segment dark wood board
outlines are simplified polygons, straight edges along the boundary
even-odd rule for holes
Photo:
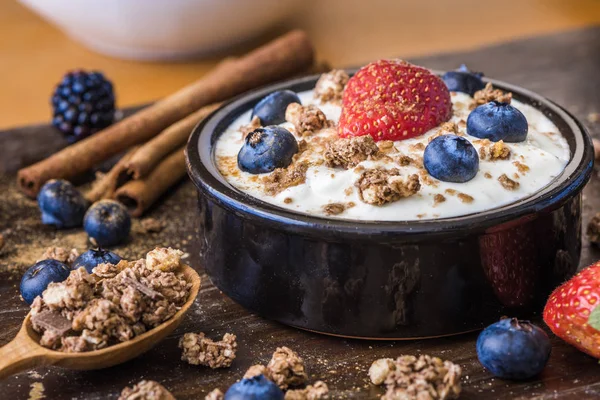
[[[334,398],[377,398],[382,392],[368,383],[366,372],[372,361],[381,357],[426,353],[459,363],[463,369],[463,399],[583,399],[600,397],[600,367],[596,361],[553,337],[553,352],[548,366],[539,378],[525,382],[508,382],[493,378],[477,361],[474,344],[478,333],[439,339],[398,342],[370,342],[328,337],[300,331],[267,321],[249,313],[220,293],[202,273],[203,286],[195,305],[179,329],[147,354],[120,366],[98,371],[81,372],[52,368],[38,368],[33,372],[20,374],[0,382],[0,399],[27,399],[32,382],[43,382],[47,399],[115,399],[123,387],[143,379],[154,379],[165,385],[179,399],[202,399],[206,393],[216,387],[224,389],[241,377],[249,366],[257,362],[266,363],[277,346],[286,345],[298,351],[305,359],[311,380],[322,379],[328,383]],[[600,111],[600,95],[598,73],[600,69],[600,28],[590,28],[555,35],[523,40],[460,54],[447,54],[412,60],[430,68],[451,69],[463,63],[492,77],[520,85],[546,96],[564,106],[585,122],[587,114]],[[28,309],[18,296],[18,285],[21,273],[39,254],[35,252],[48,244],[85,246],[85,238],[79,230],[57,231],[40,224],[35,203],[16,193],[13,172],[19,167],[63,146],[59,135],[47,125],[8,130],[0,133],[0,232],[5,234],[6,244],[0,253],[0,345],[7,343],[16,333]],[[183,182],[171,191],[149,215],[169,222],[167,228],[159,234],[149,236],[135,231],[129,244],[115,250],[127,258],[137,258],[156,245],[180,246],[191,255],[188,261],[202,272],[194,253],[195,228],[193,214],[196,193],[191,182]],[[239,345],[238,357],[229,370],[215,370],[187,365],[179,360],[178,338],[186,331],[202,331],[215,338],[230,331],[238,335]],[[600,206],[600,183],[595,175],[585,191],[584,224]],[[600,257],[600,251],[593,248],[584,240],[581,266],[587,265]],[[600,125],[588,124],[594,135],[600,134]]]

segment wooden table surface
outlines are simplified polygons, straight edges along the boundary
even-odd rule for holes
[[[220,293],[202,273],[204,284],[194,306],[179,329],[147,354],[122,365],[99,371],[80,372],[51,368],[41,368],[14,376],[0,383],[0,399],[28,399],[32,389],[42,384],[47,399],[115,399],[122,387],[143,379],[154,379],[164,384],[179,399],[200,399],[216,386],[225,389],[239,378],[249,366],[258,362],[265,363],[277,346],[286,345],[298,351],[305,360],[311,380],[322,379],[328,383],[334,398],[376,398],[382,391],[369,384],[366,373],[372,361],[381,357],[426,353],[454,361],[463,367],[463,399],[590,399],[600,397],[600,367],[596,361],[552,336],[553,351],[548,366],[538,378],[524,382],[510,382],[494,378],[477,362],[475,350],[476,333],[440,339],[393,342],[379,342],[348,340],[303,332],[265,320],[249,313]],[[564,106],[582,120],[591,112],[600,111],[600,95],[598,84],[600,27],[510,43],[472,52],[448,54],[413,60],[431,68],[448,69],[464,62],[490,76],[532,89]],[[57,231],[40,224],[35,203],[25,199],[15,191],[14,170],[19,164],[12,156],[20,151],[29,151],[28,159],[42,156],[39,152],[43,146],[29,146],[34,142],[54,142],[59,136],[47,126],[36,126],[0,132],[0,163],[6,171],[0,177],[0,232],[4,232],[7,242],[0,255],[0,344],[5,344],[14,336],[28,309],[18,296],[18,284],[22,271],[40,254],[31,251],[50,245],[85,247],[85,237],[79,230]],[[169,245],[179,247],[190,253],[189,263],[203,273],[194,250],[195,223],[193,215],[196,194],[192,184],[188,180],[177,187],[150,214],[169,223],[165,230],[154,236],[133,233],[130,243],[114,250],[128,258],[136,258],[155,245]],[[177,343],[182,334],[189,331],[202,331],[215,338],[227,332],[238,334],[239,356],[229,370],[215,370],[187,365],[179,360],[180,354]],[[595,175],[585,190],[584,224],[600,207],[600,182]],[[581,266],[600,258],[600,252],[584,240]],[[599,125],[590,125],[592,133],[599,137]]]
[[[513,0],[491,1],[469,0],[305,0],[302,7],[284,24],[286,28],[296,27],[306,30],[314,41],[320,57],[337,66],[355,66],[383,57],[413,57],[443,51],[459,51],[524,36],[550,33],[600,23],[600,2],[596,0]],[[15,1],[0,1],[0,129],[50,120],[49,98],[54,86],[66,71],[74,68],[99,69],[115,82],[118,104],[122,107],[143,103],[162,97],[197,79],[216,63],[218,57],[185,62],[146,63],[114,59],[90,51],[69,38]],[[280,28],[265,34],[265,38],[278,34]],[[245,52],[251,43],[238,49]]]

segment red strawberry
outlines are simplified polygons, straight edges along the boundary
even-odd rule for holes
[[[420,135],[448,120],[452,115],[452,105],[449,91],[441,79],[426,69],[400,60],[380,60],[361,68],[348,82],[344,91],[342,111],[339,122],[339,133],[340,137],[371,135],[375,141],[384,140],[403,140]]]
[[[543,316],[546,323],[555,335],[584,352],[596,358],[600,358],[600,307],[596,307],[600,300],[600,262],[597,262],[579,273],[571,279],[557,288],[550,296],[545,306]]]

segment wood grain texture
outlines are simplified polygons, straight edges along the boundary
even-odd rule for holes
[[[448,338],[399,342],[371,342],[328,337],[297,330],[264,320],[244,310],[218,291],[199,267],[204,284],[194,305],[178,329],[151,351],[125,364],[100,371],[79,372],[53,368],[38,368],[35,375],[24,373],[0,382],[0,398],[17,399],[26,398],[32,382],[43,382],[47,399],[116,399],[121,388],[142,379],[153,379],[162,383],[179,399],[200,399],[216,386],[224,389],[241,377],[250,364],[267,362],[276,346],[285,345],[297,350],[305,359],[310,380],[322,379],[327,382],[335,398],[372,399],[383,392],[369,384],[366,372],[375,358],[425,353],[452,360],[464,368],[462,399],[589,399],[600,396],[598,362],[552,336],[553,351],[549,364],[539,378],[524,382],[508,382],[493,378],[477,361],[475,351],[477,332]],[[443,55],[413,60],[432,68],[452,68],[464,62],[490,76],[532,89],[564,106],[585,122],[586,114],[600,110],[597,72],[600,68],[600,27],[506,44],[474,52]],[[0,290],[0,344],[7,343],[16,333],[28,309],[18,298],[18,275],[6,272],[11,264],[23,268],[20,243],[61,243],[76,231],[57,232],[26,219],[37,214],[35,203],[11,196],[0,197],[0,230],[10,227],[12,231],[0,256]],[[186,181],[170,193],[149,214],[170,222],[165,230],[153,236],[134,234],[128,245],[115,249],[125,257],[136,258],[156,244],[180,247],[190,253],[189,264],[197,265],[194,245],[196,226],[193,216],[197,195],[192,184]],[[177,343],[182,333],[203,331],[210,337],[217,338],[228,332],[236,333],[239,343],[238,357],[229,370],[216,370],[188,365],[181,361]],[[595,175],[585,190],[584,223],[600,208],[600,183]],[[47,137],[50,131],[46,126],[4,132],[15,141]],[[594,248],[584,239],[581,266],[587,265],[600,257],[600,250]],[[0,192],[14,193],[14,175],[0,175]],[[0,146],[0,161],[13,163],[4,148]],[[600,137],[600,125],[590,125],[593,135]]]
[[[408,57],[442,51],[458,51],[525,36],[549,33],[600,23],[600,3],[596,0],[505,0],[501,1],[457,0],[305,0],[301,9],[285,24],[285,29],[298,28],[305,29],[313,40],[321,58],[327,59],[334,65],[357,65],[377,58],[397,56]],[[218,56],[193,61],[148,63],[115,59],[91,52],[13,0],[0,1],[0,75],[2,82],[0,97],[0,127],[4,128],[50,120],[49,95],[66,70],[77,68],[97,69],[105,72],[115,83],[118,105],[122,107],[148,102],[165,96],[198,79],[218,62]],[[241,46],[238,50],[241,55],[260,42],[264,42],[282,32],[277,27],[251,43]]]

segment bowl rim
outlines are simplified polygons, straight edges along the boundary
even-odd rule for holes
[[[512,92],[514,98],[531,105],[545,114],[556,125],[563,125],[567,130],[559,128],[569,142],[571,157],[561,174],[539,191],[523,199],[485,211],[449,218],[406,221],[335,219],[311,215],[279,207],[249,195],[230,185],[220,173],[215,164],[214,149],[217,137],[240,115],[253,107],[259,100],[272,91],[286,89],[297,91],[310,90],[321,74],[287,80],[249,91],[224,104],[194,128],[186,146],[186,168],[191,179],[199,191],[223,207],[243,217],[310,236],[338,238],[344,235],[359,235],[365,238],[403,235],[407,238],[415,238],[425,235],[431,238],[458,235],[479,231],[500,230],[519,221],[535,218],[538,213],[548,213],[554,211],[580,192],[590,178],[594,161],[591,138],[585,126],[567,111],[552,101],[521,87],[485,77],[484,82],[491,82],[495,87]],[[434,74],[441,76],[445,71],[431,70]],[[358,69],[345,69],[351,75]]]

